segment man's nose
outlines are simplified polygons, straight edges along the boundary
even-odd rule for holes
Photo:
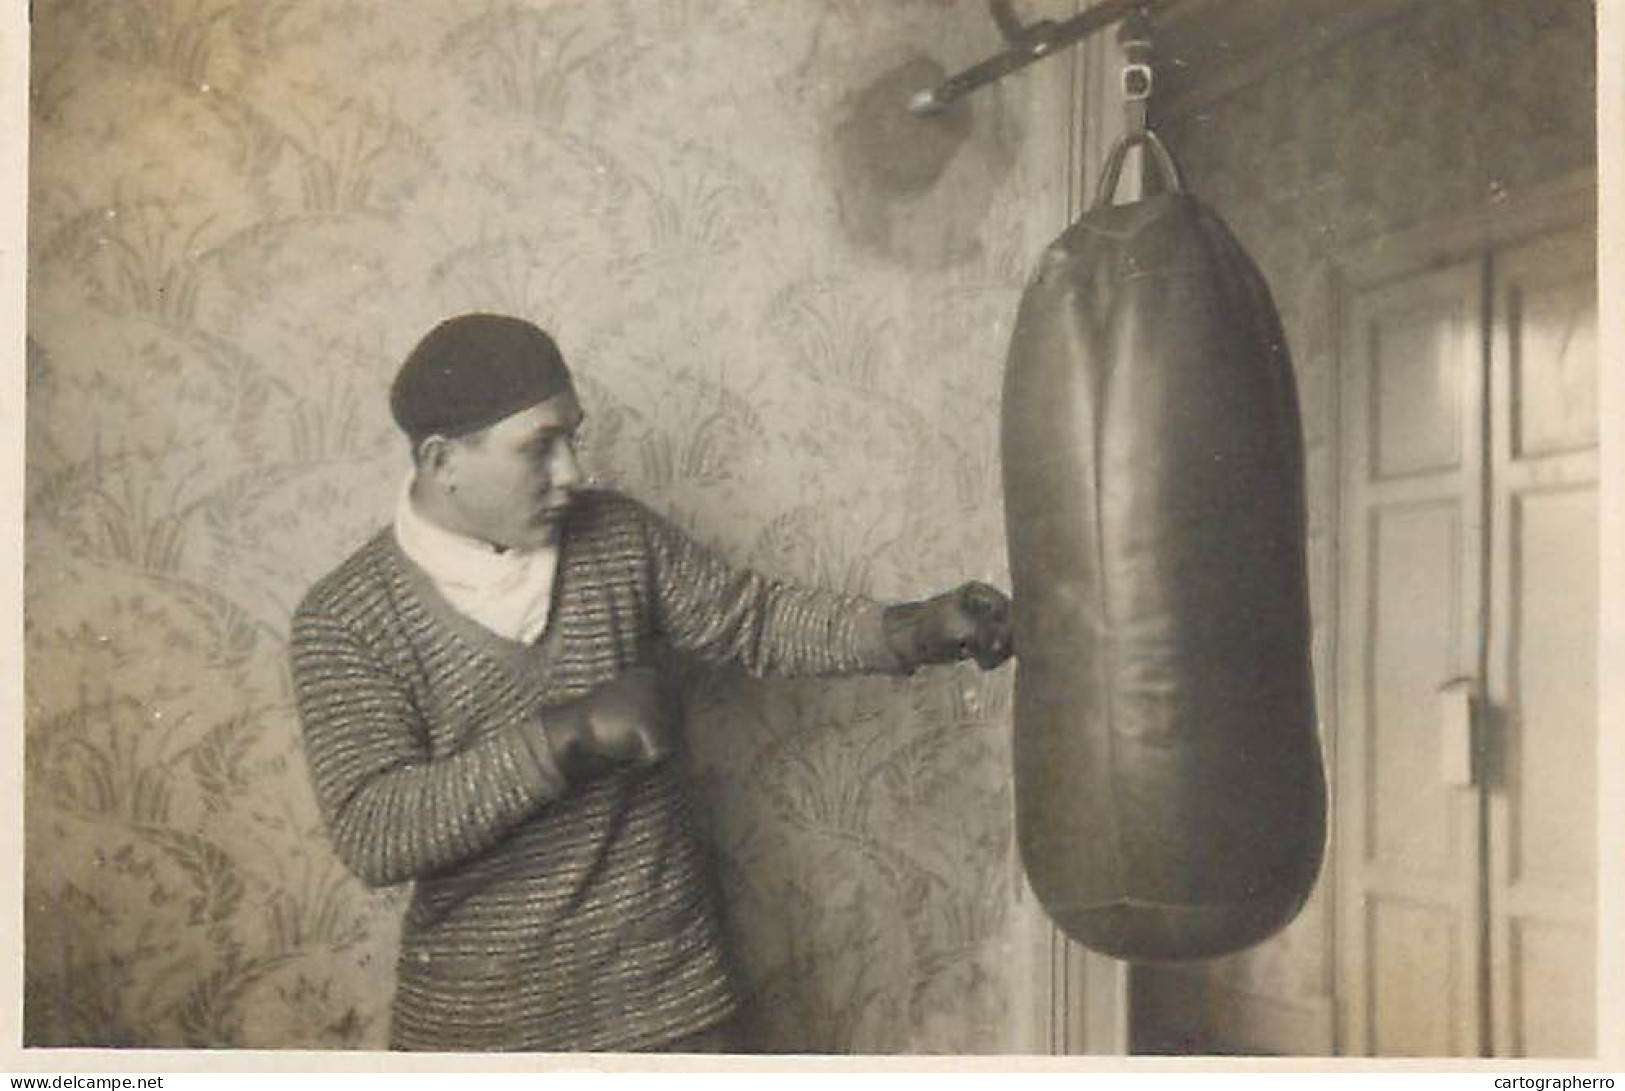
[[[554,488],[563,489],[575,489],[583,483],[584,478],[573,442],[558,443],[550,474],[551,483]]]

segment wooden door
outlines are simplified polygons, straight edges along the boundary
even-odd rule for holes
[[[1587,228],[1545,230],[1529,242],[1459,250],[1460,260],[1348,286],[1342,358],[1342,511],[1336,778],[1336,962],[1340,1052],[1377,1055],[1574,1057],[1594,1054],[1596,914],[1597,380],[1595,234]]]
[[[1501,1056],[1590,1056],[1595,1050],[1596,747],[1597,547],[1597,305],[1594,237],[1589,230],[1555,234],[1492,256],[1491,318],[1494,331],[1490,387],[1491,609],[1487,683],[1491,766],[1487,771],[1489,864],[1488,907],[1493,1009],[1492,1053]]]
[[[1483,510],[1484,286],[1481,262],[1469,261],[1352,289],[1343,357],[1343,529],[1336,795],[1337,914],[1340,1050],[1348,1054],[1474,1056],[1482,1043],[1481,875],[1480,800],[1472,786],[1446,775],[1462,757],[1445,751],[1440,722],[1440,689],[1453,679],[1480,674],[1484,602]]]

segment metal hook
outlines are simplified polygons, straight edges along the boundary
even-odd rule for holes
[[[1151,18],[1148,7],[1142,6],[1123,19],[1119,27],[1118,40],[1124,56],[1124,65],[1121,71],[1121,86],[1125,104],[1126,131],[1132,134],[1145,130],[1154,80]]]

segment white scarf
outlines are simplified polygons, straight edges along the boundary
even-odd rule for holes
[[[403,552],[427,573],[437,589],[462,614],[507,639],[531,643],[546,627],[558,557],[557,547],[544,547],[527,551],[499,551],[490,544],[443,528],[420,515],[410,499],[413,475],[409,474],[397,506],[394,529]]]

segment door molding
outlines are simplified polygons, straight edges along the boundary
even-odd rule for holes
[[[1130,968],[1127,963],[1100,955],[1072,942],[1037,908],[1034,912],[1041,922],[1032,938],[1038,1003],[1035,1034],[1039,1048],[1050,1055],[1129,1055],[1130,1046],[1129,1012]],[[1123,57],[1115,34],[1098,34],[1071,49],[1066,194],[1066,227],[1089,207],[1097,175],[1125,124],[1118,83]],[[1119,192],[1127,200],[1139,192],[1139,161],[1132,158],[1125,168]],[[1095,0],[1074,0],[1070,7],[1075,15],[1094,5]],[[1022,887],[1023,896],[1036,904],[1036,896]]]
[[[1366,287],[1434,265],[1453,263],[1485,248],[1500,248],[1557,228],[1597,221],[1598,189],[1595,172],[1574,172],[1552,181],[1512,191],[1490,206],[1456,217],[1435,221],[1343,246],[1332,253],[1331,266],[1336,297],[1333,333],[1340,332],[1350,289]],[[1334,362],[1340,376],[1342,360]]]
[[[1350,439],[1344,432],[1348,339],[1346,334],[1356,296],[1387,281],[1440,268],[1550,232],[1590,223],[1595,230],[1598,219],[1598,179],[1595,171],[1581,171],[1507,193],[1490,206],[1353,243],[1334,250],[1324,270],[1330,307],[1322,317],[1331,357],[1329,428],[1336,472],[1332,474],[1330,502],[1338,529],[1327,558],[1334,578],[1328,582],[1329,646],[1325,661],[1330,674],[1327,707],[1323,709],[1323,743],[1332,785],[1339,782],[1340,723],[1345,693],[1343,633],[1347,519],[1343,480]],[[1339,837],[1329,837],[1325,874],[1333,876],[1328,895],[1323,954],[1338,1052],[1348,1047],[1341,1039],[1344,1021],[1341,1009],[1347,994],[1338,977],[1342,887]],[[1611,443],[1606,412],[1601,422],[1604,450]],[[1609,730],[1605,716],[1598,716],[1604,745]],[[1607,786],[1599,780],[1599,796],[1607,797]],[[1334,829],[1338,802],[1334,791],[1333,804]],[[1599,699],[1607,690],[1599,684]]]

